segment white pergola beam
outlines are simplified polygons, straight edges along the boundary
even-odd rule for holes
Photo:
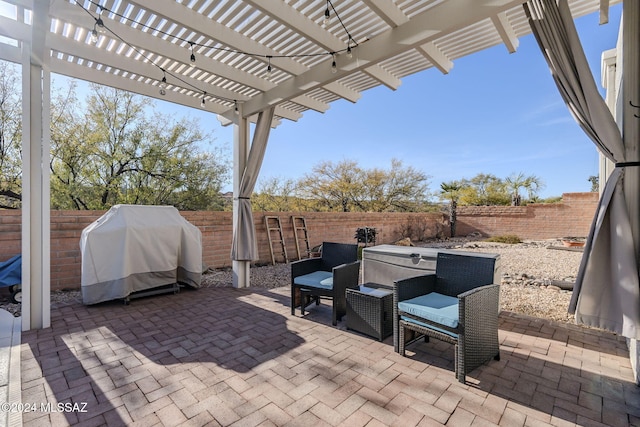
[[[297,121],[302,118],[302,114],[282,107],[283,106],[276,106],[271,126],[273,128],[277,127],[281,122],[281,117],[292,121]],[[218,119],[222,126],[227,126],[232,124],[239,125],[239,113],[233,108],[220,113],[218,113]],[[250,123],[256,123],[259,116],[257,113],[247,118]]]
[[[0,43],[0,59],[6,61],[14,63],[21,63],[21,49],[16,47]]]
[[[130,42],[135,41],[135,45],[143,50],[167,57],[178,57],[188,55],[183,49],[173,44],[114,21],[107,21],[106,26],[111,29],[122,38]],[[266,90],[275,87],[274,83],[202,56],[198,61],[198,68],[216,75],[259,90]],[[79,43],[76,49],[71,50],[67,47],[73,40],[54,35],[48,40],[51,47],[61,51],[65,48],[65,53],[98,62],[107,63],[121,69],[132,62],[136,62],[113,53],[107,61],[94,48],[83,43]],[[89,16],[82,10],[69,4],[65,4],[64,8],[56,9],[55,16],[61,19],[63,18],[77,25],[86,26],[91,22]],[[246,98],[234,92],[221,90],[204,82],[173,72],[196,87],[202,87],[211,96],[242,101]],[[168,101],[175,102],[183,105],[192,106],[190,102],[185,103],[185,99],[173,99],[177,93],[168,89],[166,97],[159,97],[152,91],[144,90],[145,95]],[[134,71],[130,67],[125,70],[140,75],[160,77],[158,68],[149,64],[144,71],[141,67]],[[296,121],[300,118],[301,114],[285,109],[277,109],[276,114],[283,118]],[[167,79],[169,85],[183,86],[189,90],[193,89],[174,79],[169,75]],[[219,109],[224,107],[219,105],[213,112],[222,113]],[[300,97],[303,100],[310,97]]]
[[[388,87],[393,90],[395,90],[399,87],[401,83],[399,79],[391,74],[383,68],[378,65],[375,65],[370,67],[365,68],[363,71],[371,77],[375,79],[380,83]]]
[[[288,5],[281,1],[267,0],[245,0],[245,2],[251,5],[265,14],[270,15],[273,19],[290,28],[294,31],[301,34],[328,52],[334,52],[346,48],[346,44],[342,40],[328,32],[319,25]]]
[[[216,41],[222,43],[227,46],[243,52],[248,52],[259,53],[265,55],[277,56],[279,52],[269,48],[247,37],[241,35],[226,26],[208,18],[174,1],[140,0],[134,0],[130,2],[143,8],[177,23],[185,28],[204,35],[208,35]],[[295,75],[305,72],[309,68],[304,65],[290,58],[273,58],[271,62],[275,66],[282,70]]]
[[[392,2],[388,0],[364,0],[364,3],[389,25],[392,27],[397,27],[409,21],[409,19],[403,12],[403,11]]]
[[[127,42],[147,52],[152,52],[162,57],[176,59],[183,58],[186,66],[189,62],[189,51],[177,45],[113,20],[106,20],[105,26]],[[248,73],[231,66],[226,65],[205,56],[197,56],[197,63],[198,69],[259,90],[268,90],[276,85],[253,74]],[[93,28],[93,21],[89,15],[80,8],[69,3],[62,3],[52,11],[52,16],[64,21],[88,28]],[[51,45],[60,51],[64,51],[63,43]],[[111,34],[107,31],[105,37],[113,38]]]
[[[343,85],[338,82],[332,82],[322,87],[332,93],[353,103],[357,102],[360,99],[361,95],[360,93],[349,88]]]
[[[377,66],[364,69],[364,72],[378,81],[390,89],[395,90],[399,88],[401,84],[401,80],[391,74],[381,67]]]
[[[515,53],[519,45],[519,41],[515,32],[507,17],[506,13],[503,12],[491,17],[491,20],[507,49],[510,53]]]
[[[522,0],[476,0],[471,2],[467,0],[450,0],[439,4],[413,18],[405,24],[389,30],[358,46],[358,51],[351,60],[340,58],[341,61],[348,62],[346,66],[340,66],[335,74],[324,63],[314,67],[308,71],[285,81],[273,89],[253,98],[245,104],[245,114],[250,115],[263,110],[275,99],[289,100],[317,86],[324,86],[352,73],[380,62],[434,40],[440,36],[496,15],[522,3]]]
[[[308,39],[328,52],[338,52],[344,50],[347,46],[344,41],[328,32],[320,26],[293,8],[281,2],[275,2],[272,0],[245,0],[257,9],[290,28],[294,31],[303,34]],[[388,72],[377,65],[374,65],[365,69],[366,73],[386,86],[395,89],[399,86],[398,79],[388,73]],[[334,92],[329,87],[325,89]]]
[[[447,58],[445,54],[433,43],[429,42],[419,46],[415,49],[421,54],[434,66],[438,69],[444,74],[448,74],[453,67],[453,62]]]
[[[209,111],[215,114],[219,114],[228,110],[228,107],[212,102],[205,102],[205,108],[201,108],[201,98],[186,94],[172,91],[167,88],[167,95],[162,97],[159,93],[158,86],[154,86],[147,84],[128,78],[115,75],[97,70],[90,69],[93,74],[91,82],[118,89],[185,106]],[[78,65],[52,57],[51,62],[51,71],[57,74],[63,75],[81,80],[87,80],[86,71],[78,69]]]
[[[607,24],[609,21],[609,11],[610,1],[608,0],[600,0],[599,9],[599,23],[600,25]]]
[[[47,47],[78,58],[121,70],[132,74],[154,78],[159,81],[162,77],[161,71],[154,65],[133,60],[123,55],[98,49],[93,46],[78,42],[60,35],[49,33],[46,40]],[[167,90],[166,97],[159,97],[157,92],[158,86],[153,84],[154,91],[144,87],[140,89],[129,84],[115,83],[121,80],[131,81],[131,79],[122,79],[98,70],[90,70],[91,80],[97,83],[119,88],[129,87],[126,90],[143,94],[160,99],[184,105],[191,106],[193,102],[188,102],[188,98],[195,99],[194,97],[185,97],[173,90]],[[243,100],[245,99],[234,92],[216,88],[204,82],[184,76],[179,77],[195,87],[189,87],[169,76],[167,76],[168,84],[186,89],[191,91],[198,92],[195,88],[206,88],[207,94],[221,98]],[[63,61],[56,61],[54,57],[55,67],[51,71],[79,79],[88,80],[87,75],[79,70],[74,70],[74,66],[64,66]],[[9,19],[0,17],[0,36],[4,30],[22,32],[30,26]],[[219,108],[213,112],[220,113],[229,108],[215,103]],[[11,52],[10,47],[0,46],[3,51]],[[141,86],[150,86],[143,83],[136,83]],[[12,57],[15,58],[15,53],[11,53]],[[5,23],[12,24],[5,27]]]
[[[109,67],[115,68],[135,75],[147,77],[154,80],[159,83],[163,75],[161,71],[154,65],[147,62],[137,61],[124,55],[97,49],[90,45],[76,42],[75,44],[67,43],[64,53],[76,57]],[[174,79],[169,75],[167,75],[167,82],[169,86],[174,85],[195,92],[200,92],[197,88],[205,91],[212,96],[229,99],[243,99],[234,92],[212,86],[198,80],[183,76],[179,77],[193,86],[188,86]],[[51,34],[50,33],[47,44],[53,49],[65,39],[63,36]],[[172,91],[167,90],[167,99],[170,99]],[[157,89],[160,87],[153,85]]]
[[[326,112],[330,106],[326,103],[315,99],[307,95],[301,95],[291,99],[291,101],[295,103],[303,106],[309,109],[322,113]],[[277,109],[276,112],[277,115]]]
[[[0,15],[0,35],[14,40],[20,41],[31,42],[31,26],[18,22],[15,20],[4,17]],[[0,44],[1,45],[5,43]]]

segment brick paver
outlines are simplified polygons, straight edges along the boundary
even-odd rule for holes
[[[500,318],[501,361],[492,361],[469,374],[465,385],[456,381],[453,369],[453,346],[435,340],[410,346],[404,358],[393,352],[391,337],[382,343],[346,330],[343,322],[332,328],[327,304],[312,308],[305,318],[290,315],[288,289],[265,290],[222,288],[207,288],[135,300],[128,307],[116,302],[87,307],[77,303],[52,307],[52,328],[27,332],[22,336],[22,402],[65,404],[87,412],[29,412],[23,418],[26,426],[46,425],[237,426],[329,425],[364,426],[496,425],[509,426],[548,425],[637,425],[640,419],[640,389],[633,383],[625,340],[604,332],[503,312]]]

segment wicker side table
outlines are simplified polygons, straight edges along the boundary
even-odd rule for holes
[[[347,315],[347,320],[346,324],[347,328],[375,338],[382,341],[393,333],[392,313],[393,311],[393,291],[388,288],[382,288],[378,285],[373,283],[366,283],[357,289],[346,289]]]

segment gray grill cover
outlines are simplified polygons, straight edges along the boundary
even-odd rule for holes
[[[134,292],[147,290],[179,282],[195,288],[200,287],[202,272],[202,246],[200,230],[182,217],[176,208],[169,206],[152,206],[116,205],[83,230],[80,242],[82,261],[81,287],[84,304],[93,304],[109,300],[125,298]]]

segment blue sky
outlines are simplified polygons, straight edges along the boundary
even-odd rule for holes
[[[520,38],[520,45],[516,53],[511,54],[501,45],[454,61],[454,67],[448,75],[444,75],[434,68],[405,78],[396,92],[382,86],[365,92],[356,104],[345,101],[334,102],[325,114],[309,111],[297,122],[286,121],[272,130],[260,177],[296,178],[308,173],[321,161],[357,160],[361,167],[389,167],[391,158],[397,158],[431,176],[431,191],[439,190],[440,182],[472,177],[479,173],[490,173],[503,178],[514,172],[538,175],[547,186],[539,193],[543,197],[559,196],[564,192],[590,191],[591,185],[587,178],[598,173],[598,157],[595,147],[571,117],[559,94],[533,36]],[[618,5],[611,8],[609,23],[600,27],[597,13],[580,18],[575,22],[598,86],[600,81],[600,60],[602,51],[615,48],[622,6]],[[217,142],[233,142],[233,128],[220,128],[215,130]]]
[[[309,111],[297,122],[286,121],[272,130],[259,181],[265,178],[297,179],[312,171],[313,167],[323,161],[355,160],[364,168],[389,168],[391,158],[396,158],[430,176],[430,191],[437,192],[441,182],[473,177],[479,173],[490,173],[502,178],[519,172],[540,177],[545,185],[539,195],[544,198],[571,192],[590,191],[589,177],[598,173],[598,157],[595,147],[571,117],[559,94],[533,36],[529,35],[520,39],[520,45],[516,53],[510,55],[503,44],[454,61],[454,67],[447,76],[434,68],[405,78],[396,92],[382,86],[364,92],[356,105],[344,100],[334,102],[325,114]],[[597,13],[577,19],[576,25],[598,86],[600,81],[600,60],[602,52],[615,47],[621,14],[621,4],[611,7],[609,23],[600,27]],[[234,127],[221,127],[215,115],[195,109],[172,105],[159,101],[156,107],[167,113],[198,118],[204,130],[213,131],[216,145],[227,147],[231,159]],[[232,189],[230,181],[225,190]]]

